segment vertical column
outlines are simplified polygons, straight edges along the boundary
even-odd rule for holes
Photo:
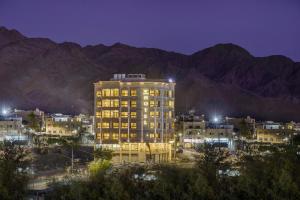
[[[127,142],[130,143],[130,130],[131,116],[130,112],[131,112],[130,108],[131,104],[130,106],[131,102],[130,99],[132,98],[128,97],[127,101],[127,105],[128,109],[127,108],[128,116],[128,123],[127,138]],[[128,96],[130,96],[129,88],[127,86]],[[131,149],[131,146],[130,147]]]
[[[160,103],[161,109],[161,141],[163,144],[164,140],[164,89],[162,89],[161,92],[160,97],[161,95],[161,105]]]

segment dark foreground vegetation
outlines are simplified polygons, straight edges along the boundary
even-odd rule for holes
[[[285,199],[300,199],[300,160],[299,151],[293,147],[274,149],[268,154],[252,156],[245,156],[238,162],[233,165],[223,153],[218,151],[205,150],[204,157],[200,159],[193,168],[183,168],[179,165],[164,165],[148,167],[131,167],[115,168],[107,161],[112,158],[103,152],[98,152],[95,156],[96,160],[89,164],[89,177],[82,179],[67,179],[53,184],[50,191],[45,194],[45,199],[66,200],[97,199],[127,199],[164,199],[168,200],[185,199]],[[0,199],[26,199],[28,192],[26,188],[28,181],[29,174],[28,169],[27,152],[20,147],[12,145],[2,145],[0,151]]]
[[[245,156],[239,164],[235,166],[229,165],[219,153],[206,151],[204,158],[199,161],[194,168],[190,168],[186,169],[173,166],[159,166],[151,168],[137,167],[127,168],[117,172],[110,169],[107,165],[94,173],[93,173],[88,181],[73,181],[62,184],[56,184],[53,192],[46,195],[46,199],[121,199],[173,199],[242,199],[300,199],[300,159],[295,149],[286,149],[280,152],[275,150],[272,154],[263,156]]]

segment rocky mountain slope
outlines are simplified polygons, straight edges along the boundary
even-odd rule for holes
[[[234,44],[220,44],[197,52],[191,55],[187,55],[150,48],[137,48],[118,43],[111,46],[100,45],[83,47],[74,43],[56,43],[46,38],[28,38],[16,31],[0,27],[0,104],[21,108],[33,108],[38,107],[50,112],[64,112],[69,113],[88,112],[92,113],[93,105],[93,82],[109,79],[113,73],[145,73],[150,78],[161,78],[172,77],[177,81],[176,96],[176,112],[182,112],[193,107],[200,113],[211,115],[215,113],[229,116],[250,115],[261,119],[284,120],[300,120],[300,64],[284,56],[254,57],[244,49]]]

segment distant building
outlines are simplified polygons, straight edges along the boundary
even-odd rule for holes
[[[171,145],[169,142],[173,141],[174,127],[174,112],[175,90],[175,83],[171,80],[157,80],[147,79],[144,74],[114,74],[114,77],[109,81],[100,81],[95,84],[95,125],[96,147],[108,148],[114,150],[120,162],[144,162],[150,159],[156,162],[171,160]]]
[[[15,138],[20,137],[21,137],[23,133],[22,118],[9,115],[11,116],[0,116],[0,141],[2,141],[11,139],[18,140]]]
[[[204,115],[200,116],[196,116],[190,113],[189,115],[184,115],[180,116],[177,120],[177,134],[179,137],[179,142],[186,148],[193,148],[199,145],[208,144],[215,146],[227,147],[233,150],[234,146],[234,133],[233,128],[235,127],[231,124],[224,123],[224,121],[217,122],[208,122],[204,120]]]
[[[54,114],[45,118],[46,130],[46,134],[50,135],[61,136],[72,136],[77,135],[80,128],[80,123],[79,123],[70,116],[68,115],[58,114]]]
[[[256,138],[257,142],[264,143],[277,144],[281,144],[288,143],[293,134],[293,130],[285,127],[285,126],[279,123],[271,121],[265,121],[267,122],[258,123],[256,129]]]

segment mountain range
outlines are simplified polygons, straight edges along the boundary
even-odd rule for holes
[[[219,44],[188,55],[151,48],[138,48],[119,43],[110,46],[102,45],[91,45],[83,47],[78,44],[70,42],[58,43],[46,38],[29,38],[14,30],[10,30],[0,26],[0,104],[8,106],[29,109],[37,107],[48,112],[60,112],[73,114],[78,113],[93,113],[93,83],[102,80],[107,80],[111,78],[113,73],[141,73],[146,74],[148,78],[173,78],[176,82],[176,113],[183,113],[193,108],[197,113],[202,113],[208,116],[216,115],[229,116],[250,116],[265,120],[300,121],[300,63],[280,55],[274,55],[266,57],[255,57],[246,50],[236,44]]]

